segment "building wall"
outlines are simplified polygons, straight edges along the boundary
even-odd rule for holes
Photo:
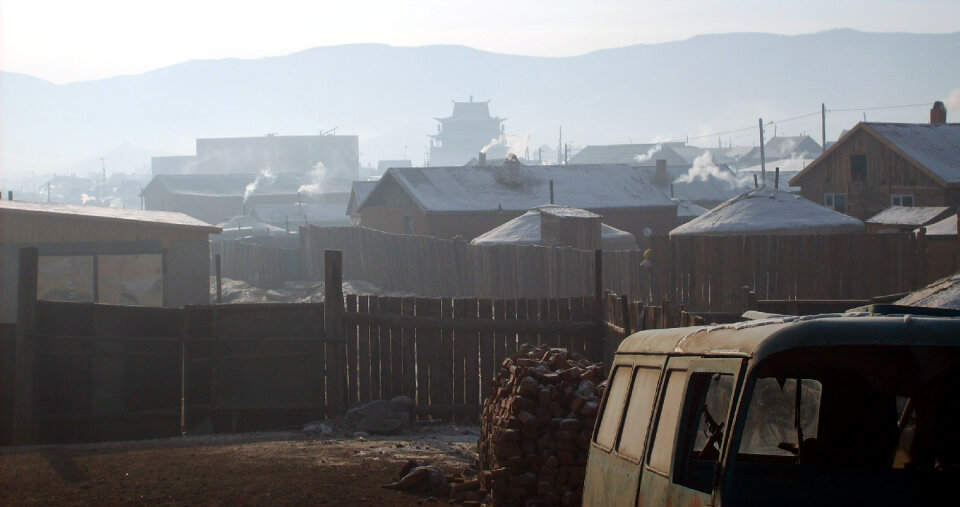
[[[159,224],[108,221],[85,217],[71,217],[37,214],[6,214],[0,224],[0,322],[11,323],[16,321],[20,248],[37,247],[41,255],[72,255],[158,253],[164,254],[164,273],[163,277],[164,305],[169,306],[209,303],[209,233]]]
[[[845,140],[824,158],[817,162],[817,166],[800,180],[801,196],[824,205],[824,193],[846,194],[847,214],[865,220],[891,206],[891,195],[898,194],[913,195],[914,206],[940,206],[960,204],[960,193],[953,191],[949,192],[920,169],[868,133],[865,128],[861,128]],[[860,183],[851,179],[851,155],[866,155],[866,179]]]

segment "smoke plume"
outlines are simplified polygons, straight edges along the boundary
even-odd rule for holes
[[[957,89],[952,90],[944,101],[944,104],[948,110],[952,111],[956,111],[960,110],[960,88],[955,88]]]
[[[323,163],[322,162],[318,162],[311,171],[308,176],[308,180],[310,183],[303,184],[298,188],[298,192],[302,192],[313,195],[319,194],[324,192],[326,188],[328,180],[328,172]]]
[[[645,153],[635,157],[636,162],[646,162],[652,159],[653,155],[661,149],[663,145],[657,144]]]
[[[692,167],[684,174],[677,178],[674,183],[690,183],[696,181],[707,181],[712,178],[721,181],[730,188],[740,188],[749,186],[750,182],[750,178],[745,175],[738,175],[729,170],[722,169],[713,163],[711,153],[707,151],[694,160]]]
[[[252,182],[245,187],[243,198],[243,203],[245,204],[250,196],[263,184],[272,185],[276,178],[275,173],[269,168],[265,169],[260,171],[253,182]]]
[[[512,153],[518,156],[524,155],[527,147],[526,141],[517,136],[511,135],[501,134],[498,138],[494,138],[485,146],[479,151],[486,154],[489,150],[501,145],[506,149],[508,154]]]

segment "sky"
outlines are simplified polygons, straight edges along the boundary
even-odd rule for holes
[[[399,46],[458,44],[495,52],[539,56],[572,56],[604,48],[682,40],[698,34],[739,32],[810,33],[839,27],[878,32],[946,33],[960,31],[960,1],[956,0],[717,0],[492,0],[464,2],[455,0],[279,0],[253,2],[245,0],[86,0],[0,0],[0,69],[27,74],[60,84],[143,72],[193,59],[250,58],[285,55],[313,47],[355,43],[382,43]]]

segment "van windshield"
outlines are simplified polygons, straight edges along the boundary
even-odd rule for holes
[[[740,501],[756,504],[856,504],[873,503],[911,505],[923,496],[942,493],[950,482],[960,477],[960,352],[953,348],[883,347],[823,347],[788,351],[772,357],[755,367],[746,385],[742,421],[724,484],[724,501],[739,505]]]

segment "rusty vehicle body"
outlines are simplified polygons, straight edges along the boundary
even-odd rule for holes
[[[902,307],[868,308],[858,313],[804,317],[779,317],[726,325],[641,331],[622,341],[611,367],[606,393],[592,439],[583,498],[587,506],[808,505],[919,505],[951,497],[949,488],[960,476],[960,317],[942,316],[948,312]]]

